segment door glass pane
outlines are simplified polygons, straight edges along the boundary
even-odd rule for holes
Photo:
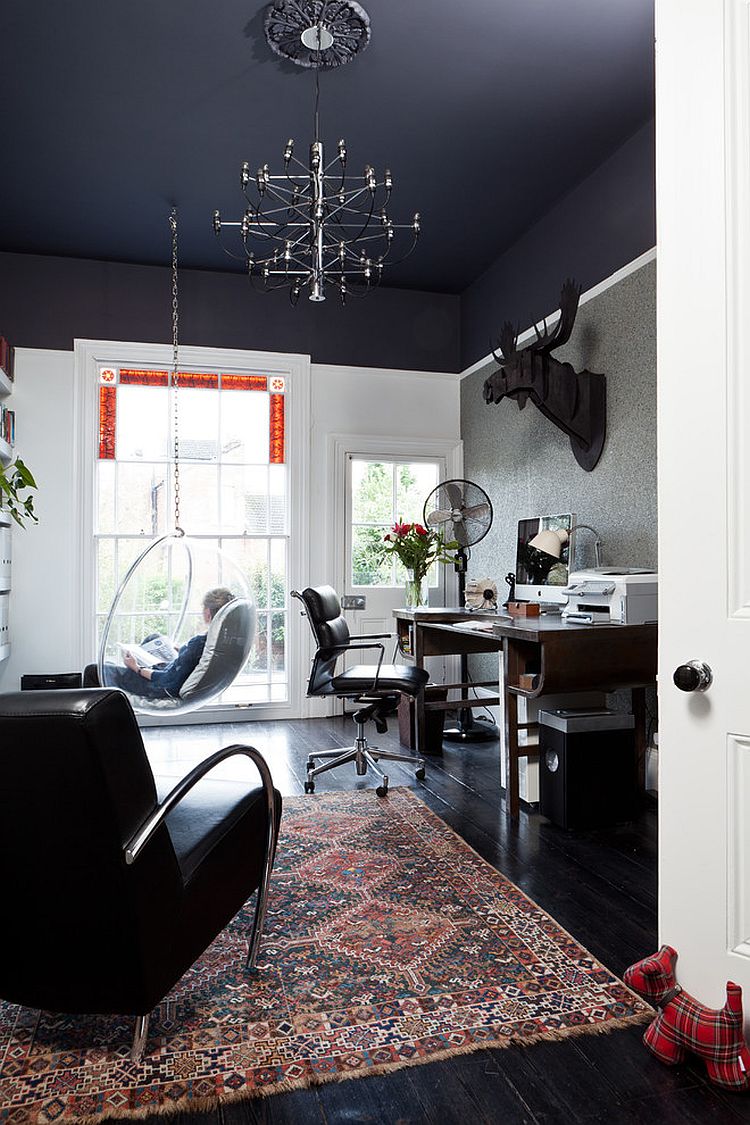
[[[385,552],[384,536],[388,530],[388,524],[380,527],[352,527],[352,586],[393,586],[393,570],[391,559]]]
[[[438,483],[437,467],[434,463],[420,462],[396,465],[396,509],[405,522],[424,522],[424,502]]]
[[[408,575],[396,556],[386,554],[384,538],[395,522],[423,523],[425,501],[439,481],[440,468],[438,463],[429,461],[394,462],[383,459],[368,459],[352,457],[351,462],[351,543],[350,578],[352,586],[391,587],[402,585]],[[440,577],[437,566],[433,566],[427,575],[428,585],[436,586]]]
[[[394,464],[353,459],[351,464],[352,482],[352,518],[354,523],[372,523],[390,525],[393,515],[393,492]]]

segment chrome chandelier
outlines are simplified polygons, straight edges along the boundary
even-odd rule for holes
[[[327,165],[319,124],[319,72],[348,62],[369,43],[370,27],[368,14],[353,0],[276,0],[266,12],[265,37],[273,51],[286,59],[315,71],[314,136],[307,165],[295,156],[293,139],[288,140],[283,153],[283,173],[272,175],[266,163],[251,174],[249,162],[241,164],[240,183],[247,205],[241,220],[225,221],[216,210],[212,222],[218,239],[226,227],[238,229],[243,253],[224,248],[230,256],[246,260],[250,280],[263,291],[287,287],[294,305],[305,288],[310,301],[325,301],[327,286],[335,286],[343,303],[349,295],[362,295],[380,283],[385,266],[397,264],[390,256],[402,230],[411,232],[411,244],[397,261],[403,261],[415,248],[420,232],[420,214],[415,213],[410,223],[395,223],[387,213],[394,181],[388,168],[379,179],[373,167],[365,164],[363,176],[347,176],[347,145],[340,139],[337,153]]]

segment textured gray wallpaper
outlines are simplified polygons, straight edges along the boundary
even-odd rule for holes
[[[482,395],[485,372],[465,378],[461,388],[461,430],[464,443],[465,477],[480,484],[491,497],[495,522],[486,538],[472,549],[468,578],[494,577],[503,601],[507,592],[504,575],[515,568],[515,537],[518,518],[573,510],[578,522],[594,525],[602,539],[604,564],[657,566],[656,448],[656,345],[655,334],[656,262],[651,262],[580,308],[572,339],[554,355],[577,368],[607,375],[607,437],[601,459],[591,474],[578,467],[566,437],[529,402],[522,412],[512,400],[486,405]],[[593,536],[582,530],[576,545],[576,568],[593,565]],[[496,337],[506,314],[498,308],[496,324],[487,325],[487,334]]]

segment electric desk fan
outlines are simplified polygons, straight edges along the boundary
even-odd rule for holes
[[[453,479],[440,483],[427,497],[424,507],[424,520],[427,525],[441,531],[446,541],[455,540],[458,544],[455,565],[458,576],[460,608],[465,606],[466,572],[472,547],[482,540],[490,529],[493,518],[492,504],[486,492],[475,483],[464,479]],[[456,728],[445,730],[443,737],[450,741],[482,741],[498,738],[497,726],[491,721],[475,719],[470,708],[463,708],[458,711]],[[461,683],[468,683],[468,660],[466,654],[460,654]]]

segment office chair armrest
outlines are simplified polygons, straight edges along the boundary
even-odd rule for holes
[[[382,664],[384,659],[385,649],[383,643],[369,643],[365,644],[353,644],[348,645],[345,651],[350,651],[354,650],[378,648],[380,652],[375,674],[373,681],[372,688],[367,690],[377,690],[379,677]]]
[[[380,640],[389,639],[395,635],[394,633],[390,632],[388,633],[352,635],[352,640]]]
[[[259,771],[266,804],[268,820],[268,832],[266,852],[266,865],[270,862],[274,852],[276,831],[274,793],[271,775],[263,756],[252,746],[237,744],[219,750],[198,765],[183,778],[176,785],[137,831],[125,847],[125,861],[127,865],[133,864],[149,841],[168,815],[193,787],[200,780],[219,763],[230,757],[243,755],[251,759]]]

